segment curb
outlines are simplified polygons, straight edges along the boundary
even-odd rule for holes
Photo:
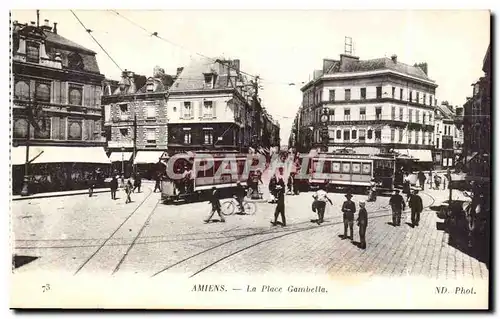
[[[79,191],[72,193],[63,193],[65,192],[57,193],[45,193],[47,194],[42,193],[30,196],[25,196],[15,195],[17,196],[11,198],[12,201],[26,200],[33,199],[40,199],[44,198],[61,197],[69,196],[82,195],[88,195],[88,190],[80,191]],[[108,189],[102,189],[100,190],[94,190],[93,194],[102,193],[106,193],[111,191]]]

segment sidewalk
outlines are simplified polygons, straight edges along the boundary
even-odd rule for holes
[[[14,195],[10,198],[14,201],[32,199],[46,198],[55,197],[69,196],[78,195],[87,195],[88,197],[88,189],[84,189],[80,190],[66,191],[54,192],[50,192],[33,194],[28,196]],[[99,189],[94,189],[94,194],[99,193],[111,192],[109,188],[97,188]]]

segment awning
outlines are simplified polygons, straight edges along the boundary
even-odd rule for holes
[[[136,155],[134,162],[136,164],[147,164],[158,163],[164,152],[162,151],[138,151]]]
[[[111,162],[115,162],[128,161],[130,160],[133,154],[133,152],[112,152],[109,157],[109,158]],[[123,158],[122,156],[123,153]]]
[[[106,155],[103,147],[76,147],[54,146],[29,146],[29,156],[32,164],[51,163],[97,163],[110,164],[110,161]],[[26,150],[26,146],[21,146],[12,148],[11,159],[13,165],[20,165],[25,163]]]
[[[394,151],[402,155],[406,155],[411,157],[419,161],[420,162],[432,162],[432,155],[431,150],[408,149],[407,149],[397,149]]]
[[[16,147],[12,147],[11,150],[11,164],[14,165],[24,165],[26,161],[26,146],[20,146]],[[43,151],[40,147],[35,146],[31,146],[30,148],[29,146],[29,161],[31,161],[36,158],[40,156]]]

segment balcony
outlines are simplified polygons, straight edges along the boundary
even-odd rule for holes
[[[108,141],[108,148],[132,148],[133,146],[133,142],[131,141]]]

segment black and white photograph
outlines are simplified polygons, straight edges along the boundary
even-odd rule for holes
[[[491,253],[491,112],[492,68],[491,12],[487,10],[132,10],[121,9],[65,10],[36,8],[10,11],[10,216],[11,308],[227,309],[373,309],[396,310],[423,309],[489,309]]]

